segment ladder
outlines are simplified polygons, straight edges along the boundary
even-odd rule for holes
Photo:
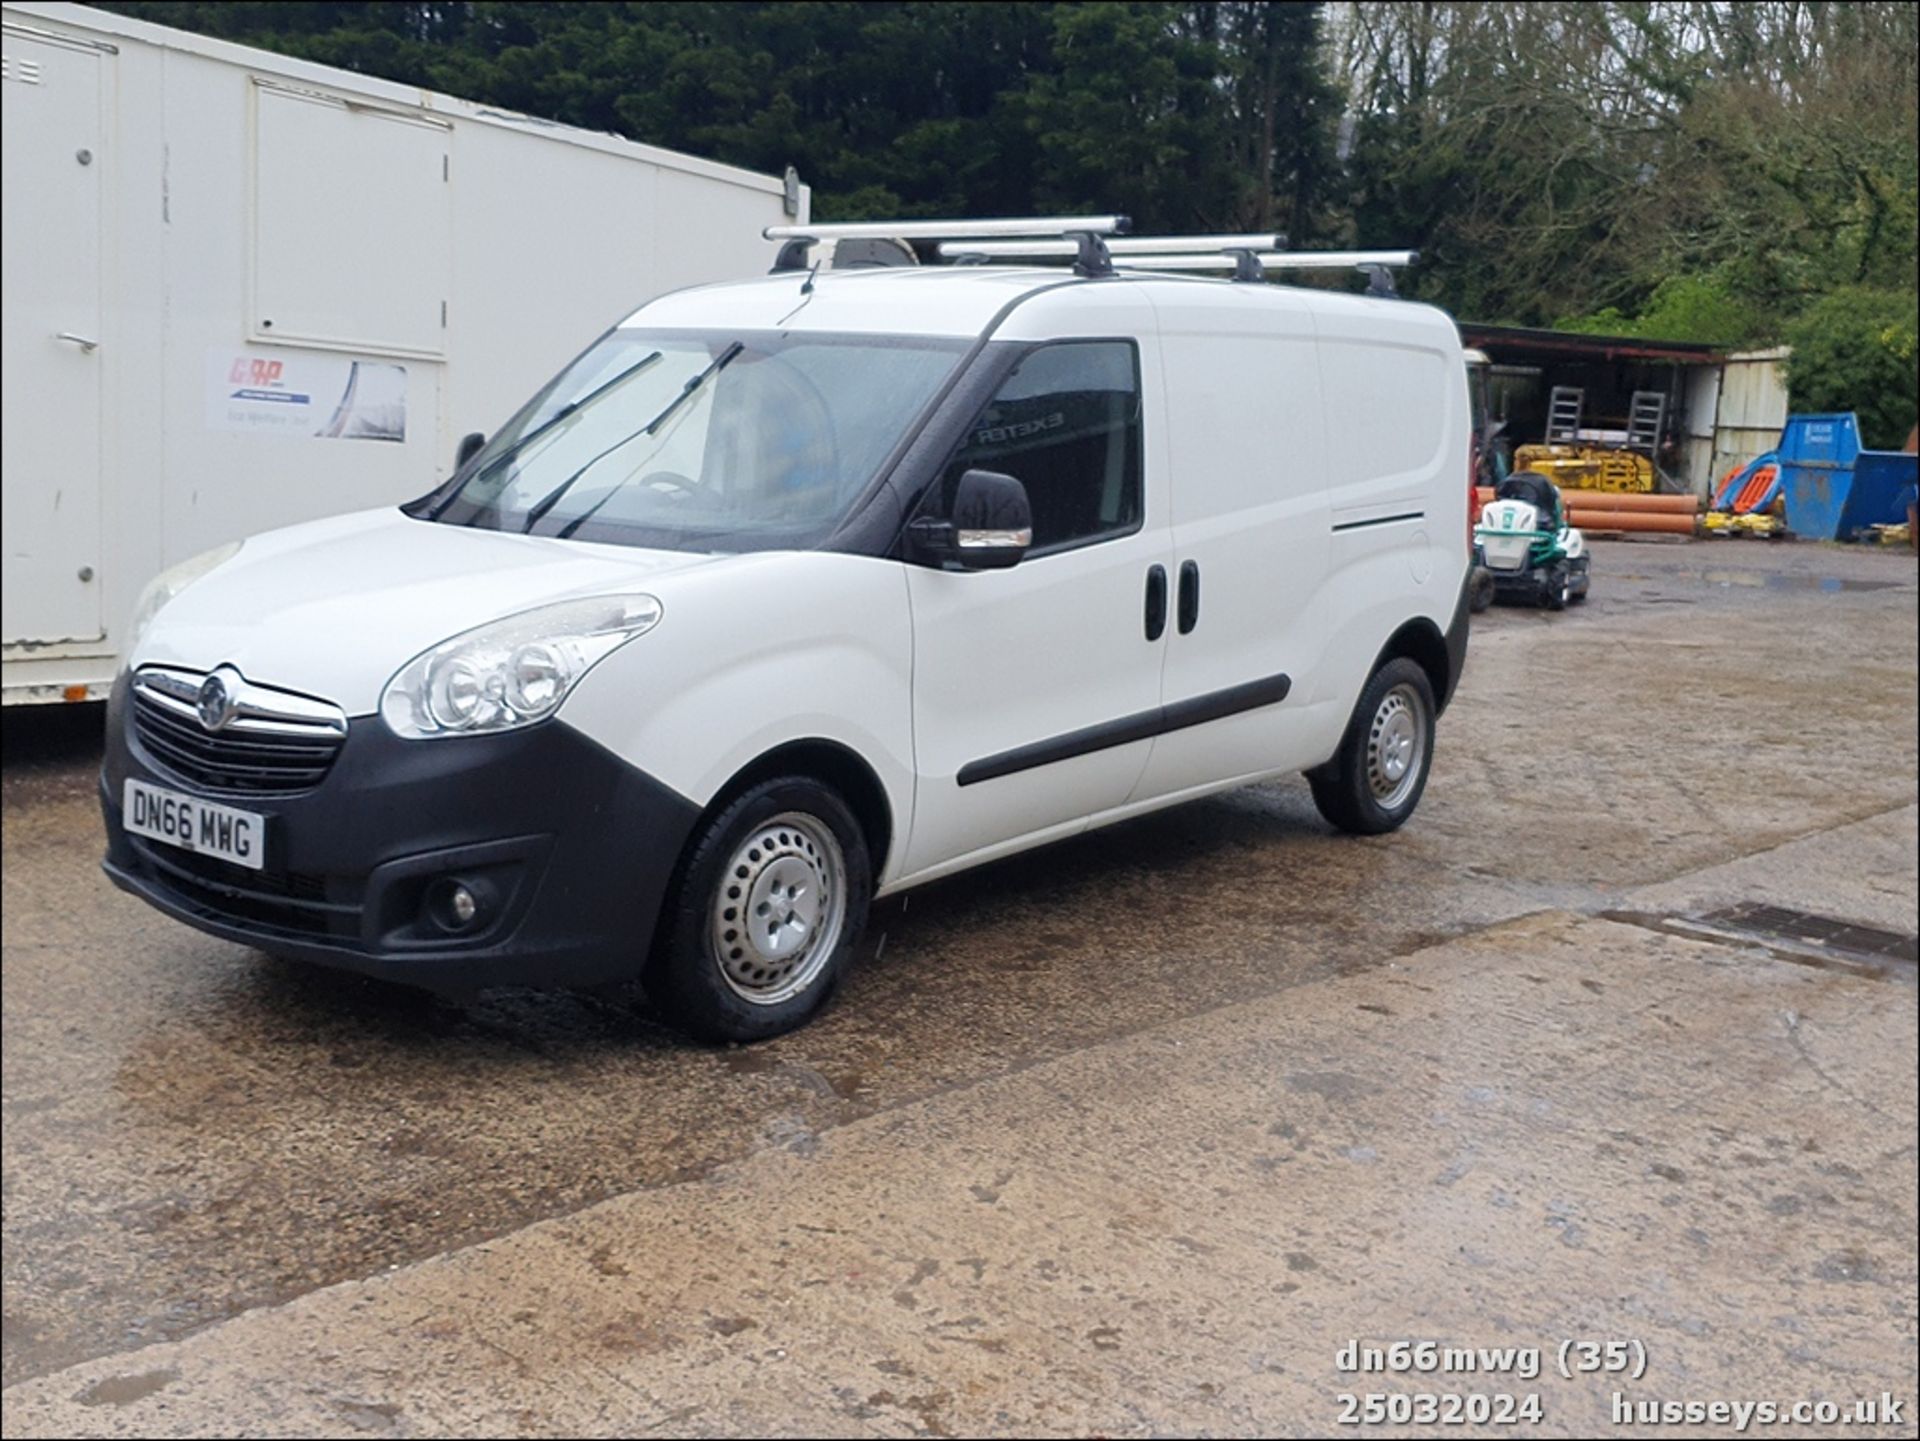
[[[1545,439],[1547,444],[1572,444],[1578,442],[1584,404],[1584,388],[1571,386],[1553,386],[1550,393]]]
[[[1627,448],[1645,452],[1650,456],[1656,453],[1664,427],[1667,403],[1667,393],[1659,391],[1637,390],[1632,395],[1627,428]]]

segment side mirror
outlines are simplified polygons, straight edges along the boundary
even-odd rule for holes
[[[485,435],[480,432],[473,432],[465,435],[458,444],[456,454],[456,471],[464,468],[471,459],[485,444]]]
[[[1011,475],[972,468],[962,474],[957,485],[951,513],[952,558],[968,569],[999,569],[1018,564],[1032,544],[1032,521],[1029,499],[1023,484]]]

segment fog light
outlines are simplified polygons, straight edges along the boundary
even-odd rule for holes
[[[469,929],[480,919],[484,908],[480,888],[459,880],[449,878],[438,881],[430,889],[427,896],[427,909],[432,919],[441,929],[456,932]]]

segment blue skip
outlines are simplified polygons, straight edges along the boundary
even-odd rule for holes
[[[1903,523],[1920,483],[1919,460],[1913,453],[1869,450],[1862,448],[1855,413],[1791,414],[1783,430],[1778,450],[1789,531],[1802,537],[1849,540],[1871,525]]]

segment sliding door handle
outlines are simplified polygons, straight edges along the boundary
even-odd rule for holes
[[[1145,637],[1150,642],[1156,641],[1165,633],[1168,595],[1166,570],[1157,564],[1150,567],[1147,574],[1144,621]]]
[[[1182,563],[1180,570],[1178,605],[1178,630],[1183,635],[1191,632],[1197,624],[1200,604],[1199,569],[1197,562],[1189,560]]]

